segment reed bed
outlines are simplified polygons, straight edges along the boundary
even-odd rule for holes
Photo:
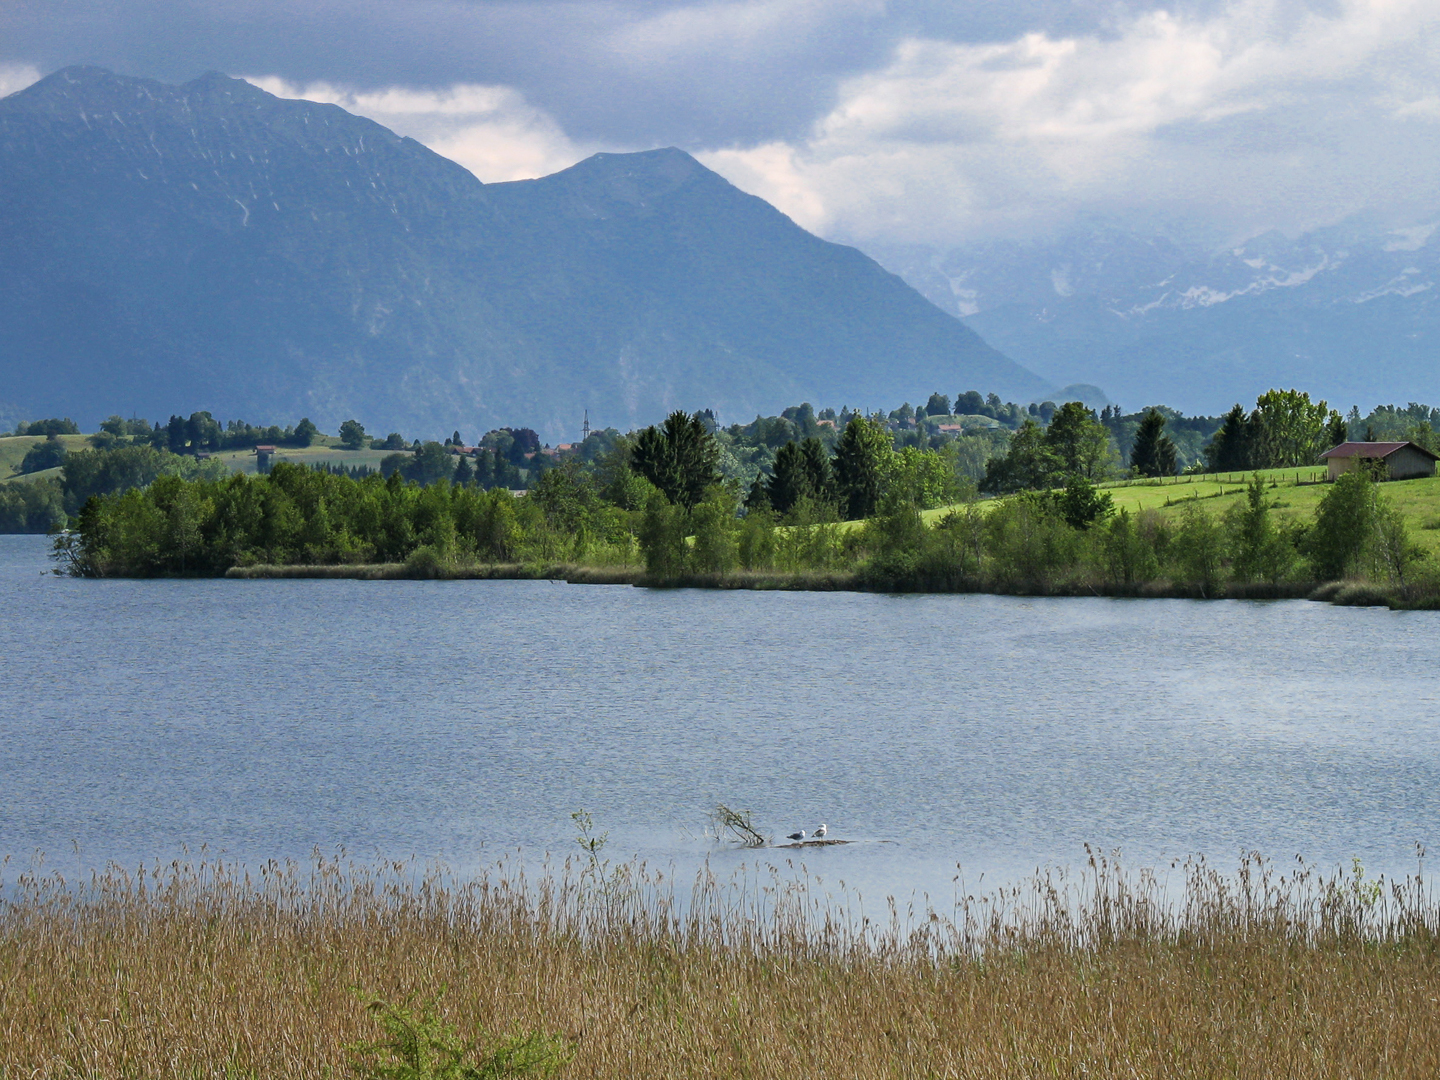
[[[568,1047],[561,1077],[1281,1077],[1434,1076],[1440,1073],[1440,907],[1420,877],[1372,882],[1359,869],[1323,875],[1301,865],[1286,873],[1256,858],[1223,875],[1200,860],[1173,869],[1169,886],[1150,873],[1128,874],[1097,855],[1078,876],[1054,872],[989,896],[959,896],[952,910],[860,913],[857,903],[819,898],[820,890],[754,878],[720,881],[706,874],[683,887],[638,865],[611,866],[592,856],[531,876],[505,866],[468,882],[408,865],[270,864],[255,870],[207,862],[99,872],[80,883],[34,869],[5,884],[0,915],[0,1077],[339,1077],[352,1074],[351,1046],[378,1034],[366,1001],[425,1002],[463,1033],[542,1034]]]

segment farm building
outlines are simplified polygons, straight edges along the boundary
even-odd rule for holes
[[[1408,441],[1388,442],[1357,442],[1347,441],[1321,454],[1320,458],[1328,464],[1329,479],[1334,480],[1342,473],[1354,468],[1357,462],[1363,462],[1383,468],[1384,478],[1395,480],[1434,476],[1439,456],[1416,444]]]

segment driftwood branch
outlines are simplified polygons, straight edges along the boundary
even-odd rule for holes
[[[737,811],[721,804],[716,807],[713,816],[717,829],[717,835],[729,835],[746,846],[753,847],[765,846],[769,841],[753,826],[751,811]]]

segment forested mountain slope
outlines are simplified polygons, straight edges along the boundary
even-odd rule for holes
[[[1048,387],[860,252],[820,240],[675,149],[595,157],[543,180],[488,185],[417,143],[331,105],[280,99],[242,81],[212,74],[176,88],[90,68],[70,67],[0,102],[0,419],[69,414],[89,424],[117,410],[156,417],[198,408],[253,420],[307,414],[328,430],[352,415],[371,427],[436,434],[513,424],[533,427],[554,441],[574,435],[586,408],[593,423],[624,428],[658,419],[670,408],[713,407],[729,422],[805,399],[858,406],[941,390],[978,389],[1025,401]]]

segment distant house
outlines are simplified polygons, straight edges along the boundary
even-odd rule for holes
[[[269,472],[276,449],[275,445],[257,445],[254,450],[257,460],[257,472],[264,474]]]
[[[963,426],[959,424],[939,424],[938,431],[943,434],[959,435],[963,433]]]
[[[1329,479],[1334,480],[1341,474],[1354,468],[1359,461],[1382,468],[1385,479],[1397,480],[1434,476],[1439,456],[1412,442],[1407,441],[1385,442],[1357,442],[1347,441],[1321,454],[1320,458],[1328,464]]]

